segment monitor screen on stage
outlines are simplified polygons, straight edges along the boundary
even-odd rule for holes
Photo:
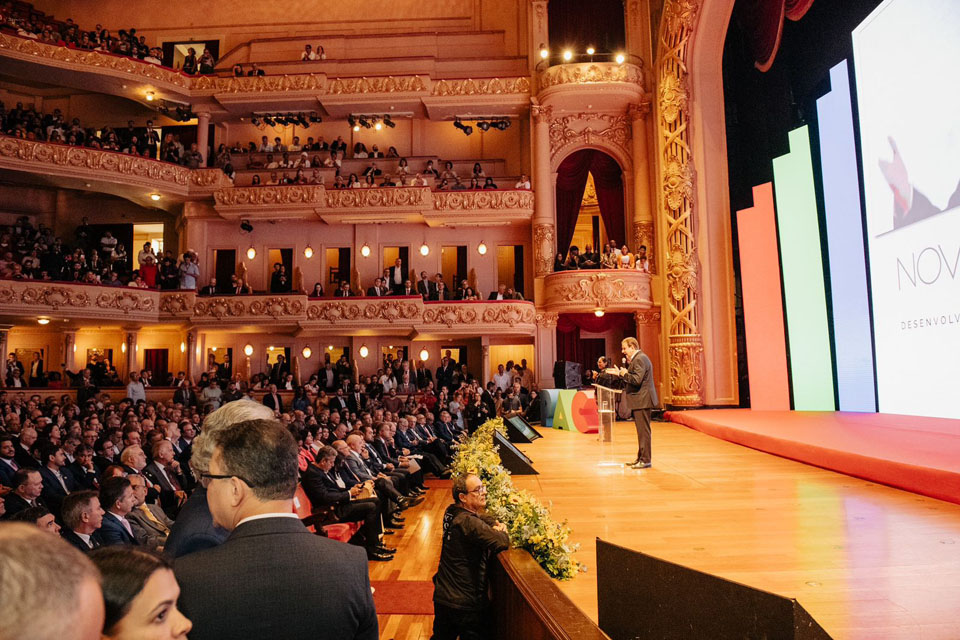
[[[956,68],[960,55],[960,3],[956,0],[886,0],[854,30],[853,38],[872,302],[879,410],[888,413],[959,418],[960,360],[960,85]]]

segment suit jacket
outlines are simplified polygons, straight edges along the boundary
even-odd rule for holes
[[[164,547],[164,554],[171,558],[177,558],[191,553],[223,544],[229,536],[229,532],[213,523],[206,497],[206,489],[198,487],[185,502],[179,513]]]
[[[42,478],[43,486],[42,497],[49,506],[50,510],[59,520],[62,503],[68,493],[76,490],[77,486],[73,477],[65,467],[59,470],[66,486],[66,491],[54,474],[50,469],[45,466],[39,470]]]
[[[398,268],[395,266],[389,267],[389,278],[387,285],[391,290],[392,292],[399,293],[404,290],[405,285],[404,284],[407,277],[403,271],[403,267],[401,265],[399,277],[400,282],[396,283],[395,279]]]
[[[416,285],[416,289],[417,293],[424,297],[425,299],[429,298],[436,289],[435,283],[428,281],[418,280]]]
[[[395,467],[399,465],[399,460],[392,457],[386,444],[379,438],[375,438],[372,443],[368,443],[367,447],[372,447],[383,463],[389,463],[394,464]]]
[[[375,479],[375,474],[362,458],[358,459],[355,454],[351,452],[351,454],[344,459],[344,464],[350,473],[341,474],[348,486],[351,485],[352,478],[348,479],[351,475],[355,476],[362,481]]]
[[[497,297],[499,292],[497,291],[493,291],[488,295],[488,300],[497,300]],[[510,299],[508,295],[506,293],[502,294],[504,295],[503,299],[506,300]]]
[[[236,528],[224,544],[177,559],[174,568],[181,591],[178,607],[194,624],[190,640],[244,640],[251,638],[315,639],[319,635],[332,638],[360,640],[378,640],[378,623],[370,589],[367,558],[363,549],[311,534],[298,519],[277,517],[249,521]]]
[[[139,546],[139,543],[134,536],[130,534],[120,521],[114,514],[108,512],[104,515],[101,527],[98,531],[102,542],[104,546],[117,545],[134,545]]]
[[[273,394],[267,393],[264,397],[262,401],[263,405],[275,410],[276,411],[283,412],[283,403],[282,399],[278,393],[275,401]]]
[[[5,504],[5,513],[4,518],[8,519],[15,514],[28,508],[31,506],[26,500],[14,492],[10,492],[4,496]],[[37,506],[48,508],[48,506],[41,496],[35,500]]]
[[[186,389],[181,387],[176,390],[173,397],[174,403],[179,403],[187,407],[197,407],[197,394],[191,389]]]
[[[16,471],[7,462],[0,460],[0,485],[12,488]],[[18,469],[19,467],[19,463],[17,463]]]
[[[345,488],[340,488],[335,479],[336,470],[325,472],[313,463],[302,473],[301,484],[313,507],[325,507],[348,503],[350,499],[349,490]]]
[[[15,454],[14,458],[17,464],[22,468],[39,469],[41,465],[31,454],[20,445],[20,443],[15,441],[14,444],[15,450]]]
[[[358,414],[367,408],[367,398],[365,394],[361,393],[351,393],[347,398],[347,406],[350,411]]]
[[[76,489],[89,490],[99,490],[100,476],[95,464],[94,471],[90,471],[80,465],[76,461],[66,466],[72,476],[76,484]]]
[[[348,403],[346,397],[342,398],[338,396],[334,396],[329,400],[328,407],[331,411],[337,410],[341,412],[348,409]]]
[[[272,383],[279,385],[283,379],[290,371],[290,364],[286,361],[282,363],[278,362],[274,363],[271,368],[270,379]]]
[[[641,351],[637,351],[628,365],[626,374],[622,376],[624,383],[624,391],[622,401],[627,409],[631,410],[640,409],[653,409],[659,406],[657,392],[654,384],[652,364],[648,356]]]
[[[99,534],[99,530],[94,532],[90,537],[93,548],[89,547],[75,532],[64,527],[61,531],[61,537],[67,542],[79,550],[83,553],[88,553],[92,550],[98,548],[102,545]]]
[[[382,287],[379,288],[375,287],[369,287],[366,292],[366,295],[370,297],[375,297],[384,296],[388,294],[388,290]]]
[[[165,544],[168,534],[174,523],[160,508],[155,505],[145,504],[155,518],[163,524],[166,528],[155,523],[143,513],[140,507],[135,507],[126,518],[131,524],[135,537],[140,545],[154,549]]]
[[[429,300],[437,301],[442,300],[451,300],[452,298],[449,289],[445,288],[441,292],[438,288],[434,288],[432,292],[429,297]]]
[[[344,292],[344,290],[337,288],[332,296],[337,297],[349,297],[356,296],[356,292],[350,291]]]

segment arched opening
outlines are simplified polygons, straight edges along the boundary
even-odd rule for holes
[[[577,247],[582,251],[587,239],[596,251],[598,243],[614,240],[620,245],[626,240],[624,187],[622,169],[613,157],[597,149],[583,149],[573,153],[563,160],[558,167],[556,189],[557,251],[565,256],[576,238],[583,243]],[[592,181],[594,188],[590,197],[584,198],[588,181]]]
[[[584,55],[588,47],[593,47],[597,53],[610,53],[623,51],[625,44],[625,26],[624,3],[620,0],[595,0],[587,4],[579,0],[551,0],[548,5],[549,48],[557,52],[569,49],[579,61],[590,61],[589,57]]]

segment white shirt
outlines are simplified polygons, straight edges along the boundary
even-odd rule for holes
[[[512,383],[511,376],[506,370],[503,374],[498,373],[493,376],[494,384],[495,382],[496,387],[503,391],[505,391],[509,388]]]
[[[74,531],[74,534],[78,536],[88,547],[92,549],[93,545],[91,541],[91,537],[89,534],[85,534]]]
[[[270,518],[287,518],[300,519],[298,515],[294,513],[288,513],[279,512],[275,513],[266,513],[247,517],[238,522],[235,528],[247,522]]]

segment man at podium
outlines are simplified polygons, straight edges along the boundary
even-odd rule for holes
[[[636,426],[638,438],[638,458],[627,466],[636,469],[642,469],[651,467],[651,422],[652,410],[659,405],[653,377],[652,364],[648,356],[641,351],[637,339],[629,336],[622,341],[621,346],[627,368],[619,368],[619,375],[624,384],[624,392],[622,401],[632,413]]]

